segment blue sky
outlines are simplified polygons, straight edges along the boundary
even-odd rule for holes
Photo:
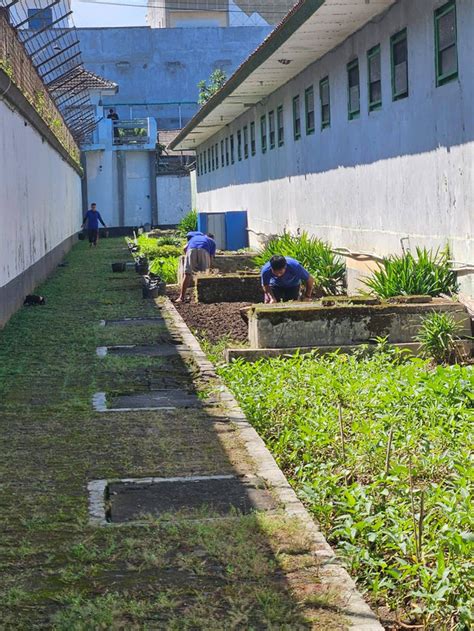
[[[93,2],[86,2],[79,0],[72,0],[73,18],[75,26],[80,27],[122,26],[141,26],[145,25],[145,17],[146,9],[144,6],[134,7],[100,4]],[[123,0],[129,4],[136,2],[141,5],[146,4],[146,0]]]

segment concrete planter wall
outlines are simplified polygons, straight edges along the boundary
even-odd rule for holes
[[[196,302],[205,303],[234,302],[251,302],[253,303],[262,302],[263,296],[259,274],[235,275],[229,275],[220,276],[214,275],[198,275],[195,280]]]
[[[462,327],[460,335],[471,335],[470,319],[465,307],[458,303],[435,298],[431,303],[422,304],[345,305],[326,307],[314,304],[272,305],[261,305],[253,307],[249,310],[249,339],[251,347],[259,349],[307,347],[344,346],[368,343],[376,337],[388,336],[390,343],[406,343],[413,342],[418,333],[422,318],[434,310],[451,314]]]
[[[246,254],[225,254],[223,255],[217,255],[214,259],[213,264],[213,270],[220,274],[234,274],[240,272],[251,272],[256,270],[254,262],[254,255]],[[184,270],[184,256],[181,256],[178,271],[178,282],[181,283],[183,278]]]

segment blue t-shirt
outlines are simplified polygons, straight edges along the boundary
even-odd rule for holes
[[[99,212],[97,211],[88,210],[84,218],[83,225],[87,220],[87,226],[89,230],[94,230],[98,229],[99,225],[99,221],[104,227],[105,225]]]
[[[310,276],[309,272],[297,261],[290,257],[286,257],[287,265],[284,275],[280,277],[278,277],[273,274],[270,262],[268,262],[261,268],[261,280],[263,286],[273,286],[285,288],[298,286],[303,281],[307,281]]]
[[[205,235],[201,234],[192,237],[188,242],[187,246],[187,250],[192,249],[204,249],[209,252],[210,256],[214,256],[216,252],[216,244],[214,240]]]
[[[205,234],[200,231],[191,231],[186,234],[187,238],[190,239],[195,236],[200,236]]]

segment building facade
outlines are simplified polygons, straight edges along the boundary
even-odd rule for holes
[[[248,210],[250,235],[306,230],[333,243],[335,247],[382,256],[401,252],[401,247],[441,248],[448,244],[456,262],[473,265],[474,181],[474,119],[471,112],[474,99],[474,77],[471,61],[474,57],[474,4],[469,0],[429,0],[414,3],[408,0],[380,3],[370,11],[364,2],[352,4],[352,12],[339,20],[340,35],[338,41],[336,21],[330,30],[331,0],[322,3],[300,2],[301,9],[308,12],[295,28],[296,11],[284,27],[293,27],[273,34],[230,80],[212,106],[194,118],[175,143],[175,147],[197,147],[197,206],[200,211]],[[313,62],[306,64],[309,59],[298,59],[294,42],[302,39],[304,31],[313,37]],[[240,90],[247,102],[225,119],[224,107],[236,102]],[[358,12],[361,24],[340,41]],[[472,273],[462,278],[465,291],[472,294]],[[196,132],[201,132],[208,129],[206,141],[199,141]],[[348,258],[348,264],[359,271],[360,265]],[[280,46],[271,42],[279,37]]]

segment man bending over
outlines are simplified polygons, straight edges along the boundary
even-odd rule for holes
[[[187,290],[191,282],[193,273],[200,272],[204,272],[210,269],[212,260],[216,252],[216,244],[211,234],[207,235],[201,234],[194,234],[194,236],[188,236],[188,242],[184,249],[185,253],[184,268],[184,274],[179,297],[175,302],[184,302]]]
[[[310,299],[314,285],[314,279],[304,267],[296,260],[292,258],[279,255],[275,255],[261,268],[261,280],[264,293],[264,303],[275,303],[283,301],[298,300],[300,295],[301,283],[305,283],[305,299]]]

